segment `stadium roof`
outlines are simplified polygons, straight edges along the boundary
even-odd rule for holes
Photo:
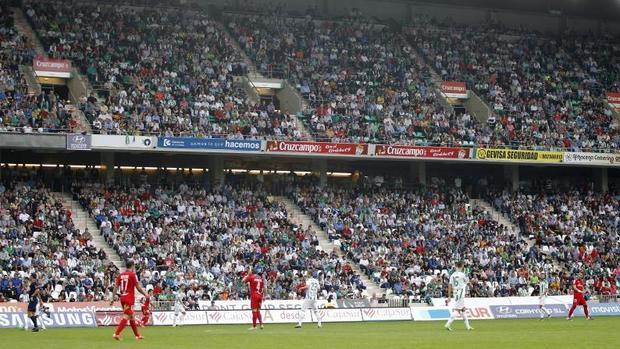
[[[563,13],[571,17],[578,17],[617,20],[620,18],[620,0],[404,0],[413,2],[454,5],[461,6],[524,11],[541,12],[547,13],[551,12],[558,13]]]

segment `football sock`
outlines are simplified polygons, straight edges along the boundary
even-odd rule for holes
[[[116,336],[120,335],[120,334],[124,329],[127,324],[127,319],[125,319],[123,318],[120,322],[115,333]]]
[[[470,327],[469,321],[468,319],[467,312],[465,311],[463,311],[462,314],[466,328],[469,329]]]
[[[299,318],[298,325],[301,326],[304,320],[305,316],[305,310],[303,309],[302,308],[299,312]]]
[[[321,326],[321,319],[319,315],[319,312],[317,310],[313,310],[315,317],[317,318],[318,326]]]
[[[454,312],[452,312],[451,311],[450,316],[448,320],[445,325],[445,327],[450,327],[451,325],[454,321]]]
[[[137,325],[135,320],[133,319],[132,318],[129,322],[133,332],[136,337],[140,336],[139,335]]]
[[[576,310],[577,304],[578,303],[573,303],[573,304],[568,314],[568,316],[570,319],[573,315],[575,308]]]

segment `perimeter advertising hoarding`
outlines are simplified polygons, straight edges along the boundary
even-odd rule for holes
[[[103,148],[107,149],[142,150],[152,149],[157,145],[157,138],[149,136],[112,135],[92,135],[92,147],[96,149]]]
[[[43,321],[46,327],[54,328],[81,327],[96,327],[97,323],[95,313],[91,311],[75,311],[71,312],[51,312],[49,317],[45,316],[39,317],[39,321]],[[30,322],[31,320],[27,317],[27,313],[19,312],[0,312],[0,328],[24,328],[26,321]],[[32,327],[31,322],[28,326]]]
[[[255,152],[261,151],[262,143],[260,140],[252,140],[216,138],[202,138],[180,137],[159,137],[157,143],[158,148],[190,149],[195,150],[223,150],[232,151]]]
[[[620,154],[600,153],[573,152],[565,152],[563,161],[566,163],[580,164],[584,164],[608,166],[620,166]]]
[[[92,135],[88,134],[66,134],[66,149],[71,150],[86,151],[91,150],[92,146]]]
[[[375,156],[386,157],[420,158],[455,159],[464,159],[470,157],[470,149],[457,147],[424,147],[416,146],[394,145],[375,145]]]
[[[487,148],[478,148],[476,151],[476,159],[480,160],[501,161],[528,162],[553,163],[558,163],[562,162],[564,158],[564,152],[550,151],[526,150],[505,149]]]
[[[364,155],[368,154],[368,144],[338,143],[310,142],[288,141],[268,141],[266,149],[269,152],[303,153],[304,154],[320,154],[343,155]]]

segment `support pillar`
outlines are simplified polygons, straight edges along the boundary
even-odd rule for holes
[[[593,168],[592,173],[593,171],[593,176],[594,190],[597,192],[603,193],[607,193],[609,188],[608,175],[608,168]]]
[[[223,161],[223,157],[215,157],[209,159],[208,163],[209,169],[209,176],[213,187],[218,187],[223,186],[225,181]]]
[[[320,13],[327,16],[329,13],[329,7],[328,0],[320,0],[319,3],[320,8],[319,9]]]
[[[407,21],[410,22],[414,20],[414,13],[415,11],[413,5],[410,3],[409,2],[406,6],[407,9],[406,18]]]
[[[102,164],[105,168],[104,178],[107,185],[111,185],[114,184],[115,159],[115,154],[111,152],[103,152],[101,155],[102,159],[101,160]]]
[[[427,182],[426,166],[426,162],[418,161],[414,161],[410,163],[410,169],[409,173],[410,175],[410,179],[409,183],[415,186],[426,186]]]
[[[312,171],[319,179],[319,186],[322,188],[326,186],[327,182],[327,161],[323,159],[317,159],[312,161]]]
[[[567,16],[563,13],[562,13],[559,20],[558,33],[560,35],[561,35],[565,32],[566,32],[568,25]]]
[[[427,185],[427,179],[426,162],[419,162],[418,165],[418,178],[420,185],[425,186]]]
[[[504,165],[504,173],[505,181],[511,185],[509,187],[512,192],[517,192],[519,189],[520,174],[519,173],[519,166],[517,165]]]

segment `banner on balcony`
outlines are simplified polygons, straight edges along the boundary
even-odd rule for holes
[[[341,143],[306,142],[290,141],[268,141],[267,146],[267,152],[283,152],[296,153],[319,154],[346,155],[366,155],[368,152],[368,146],[365,144]]]
[[[465,82],[457,81],[441,81],[441,91],[446,97],[453,98],[465,99],[469,97],[467,89]]]
[[[33,59],[33,69],[37,76],[44,77],[52,77],[67,78],[71,78],[71,74],[72,66],[71,61],[64,59],[58,59],[48,58],[41,56],[35,56]]]

